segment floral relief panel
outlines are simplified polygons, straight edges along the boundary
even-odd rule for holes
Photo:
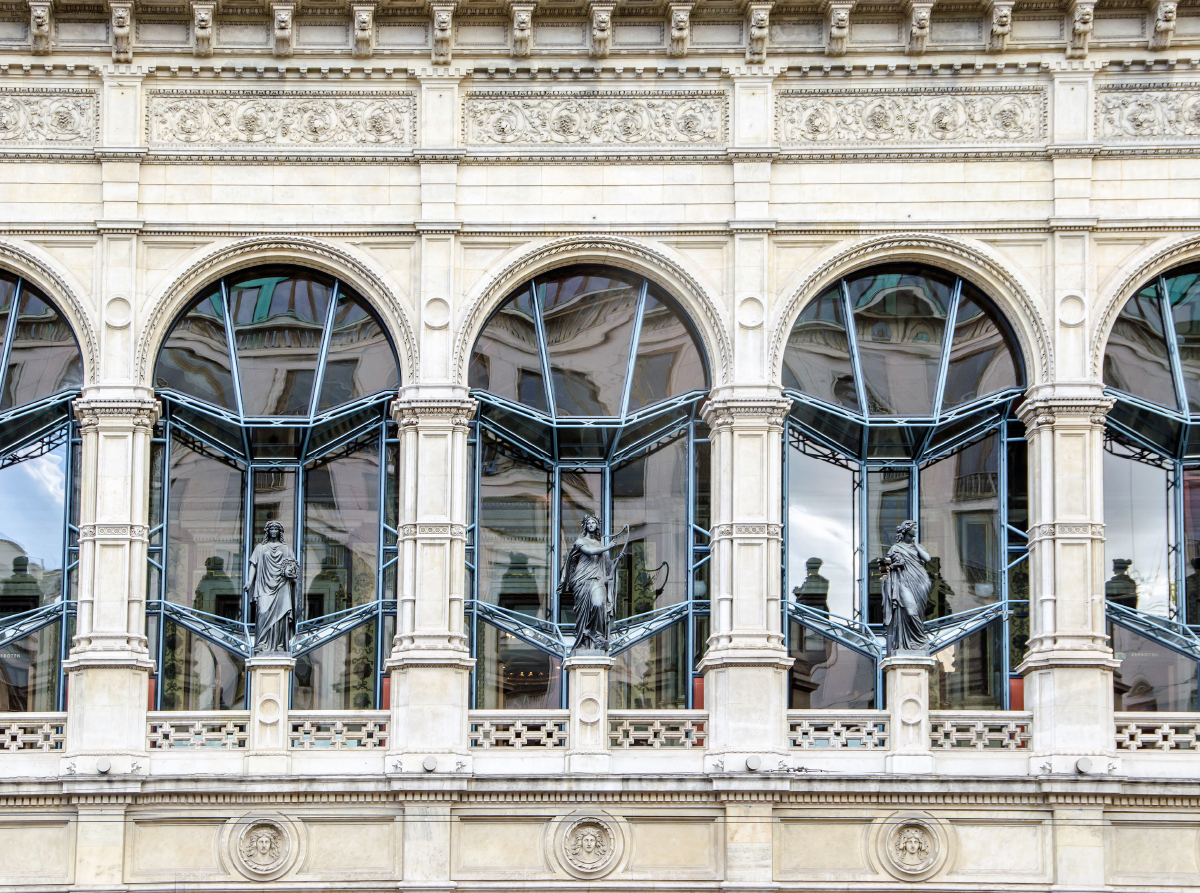
[[[1102,86],[1097,89],[1096,112],[1096,130],[1099,137],[1121,140],[1145,138],[1179,138],[1200,136],[1200,82],[1173,84],[1127,84]]]
[[[415,143],[416,113],[414,96],[410,93],[308,91],[283,93],[271,91],[242,92],[165,90],[150,92],[147,113],[147,136],[150,147],[274,146],[287,147],[353,147],[371,145],[410,147]]]
[[[83,89],[26,89],[0,91],[0,145],[95,145],[98,135],[98,101],[95,91]]]

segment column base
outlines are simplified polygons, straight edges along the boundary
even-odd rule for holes
[[[467,712],[469,708],[469,677],[475,662],[465,650],[407,648],[393,652],[386,665],[391,675],[391,696],[389,728],[389,750],[384,761],[388,775],[472,773],[473,758],[467,747]]]

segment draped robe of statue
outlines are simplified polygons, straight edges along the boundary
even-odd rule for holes
[[[883,605],[888,655],[903,651],[921,651],[925,646],[924,617],[932,585],[926,566],[931,556],[917,543],[901,541],[895,543],[887,553],[888,570],[882,581]]]
[[[271,653],[288,652],[290,645],[290,631],[293,612],[293,588],[295,580],[286,576],[284,572],[285,561],[295,562],[296,558],[290,546],[277,540],[257,543],[250,559],[250,573],[253,586],[253,595],[257,608],[256,637],[255,653]]]
[[[608,559],[605,546],[597,539],[581,535],[573,544],[563,564],[559,587],[560,600],[573,595],[576,618],[575,624],[576,638],[573,651],[592,651],[607,652],[613,599],[609,579],[612,562]]]

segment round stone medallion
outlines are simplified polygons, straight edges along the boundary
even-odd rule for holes
[[[297,862],[304,848],[302,836],[292,821],[280,816],[258,814],[231,819],[225,828],[224,837],[228,861],[233,869],[251,880],[262,881],[274,880],[288,872]]]
[[[930,878],[940,870],[946,862],[950,842],[941,823],[926,814],[894,814],[877,824],[877,851],[886,870],[898,879],[915,882]]]
[[[597,877],[608,873],[615,864],[618,854],[618,832],[610,823],[600,818],[590,816],[573,820],[566,826],[562,840],[563,855],[566,862],[576,873],[589,877]]]

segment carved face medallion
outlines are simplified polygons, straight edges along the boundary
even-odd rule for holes
[[[290,853],[291,843],[286,831],[279,823],[269,820],[259,820],[246,825],[237,841],[237,854],[243,866],[253,875],[270,875],[284,865]]]
[[[569,826],[563,839],[564,858],[576,871],[589,876],[596,876],[606,872],[612,867],[616,856],[615,831],[602,819],[589,817],[577,820]]]
[[[890,860],[895,867],[905,874],[923,874],[937,861],[939,846],[937,837],[922,823],[909,821],[900,824],[891,831],[888,841],[887,852]]]

